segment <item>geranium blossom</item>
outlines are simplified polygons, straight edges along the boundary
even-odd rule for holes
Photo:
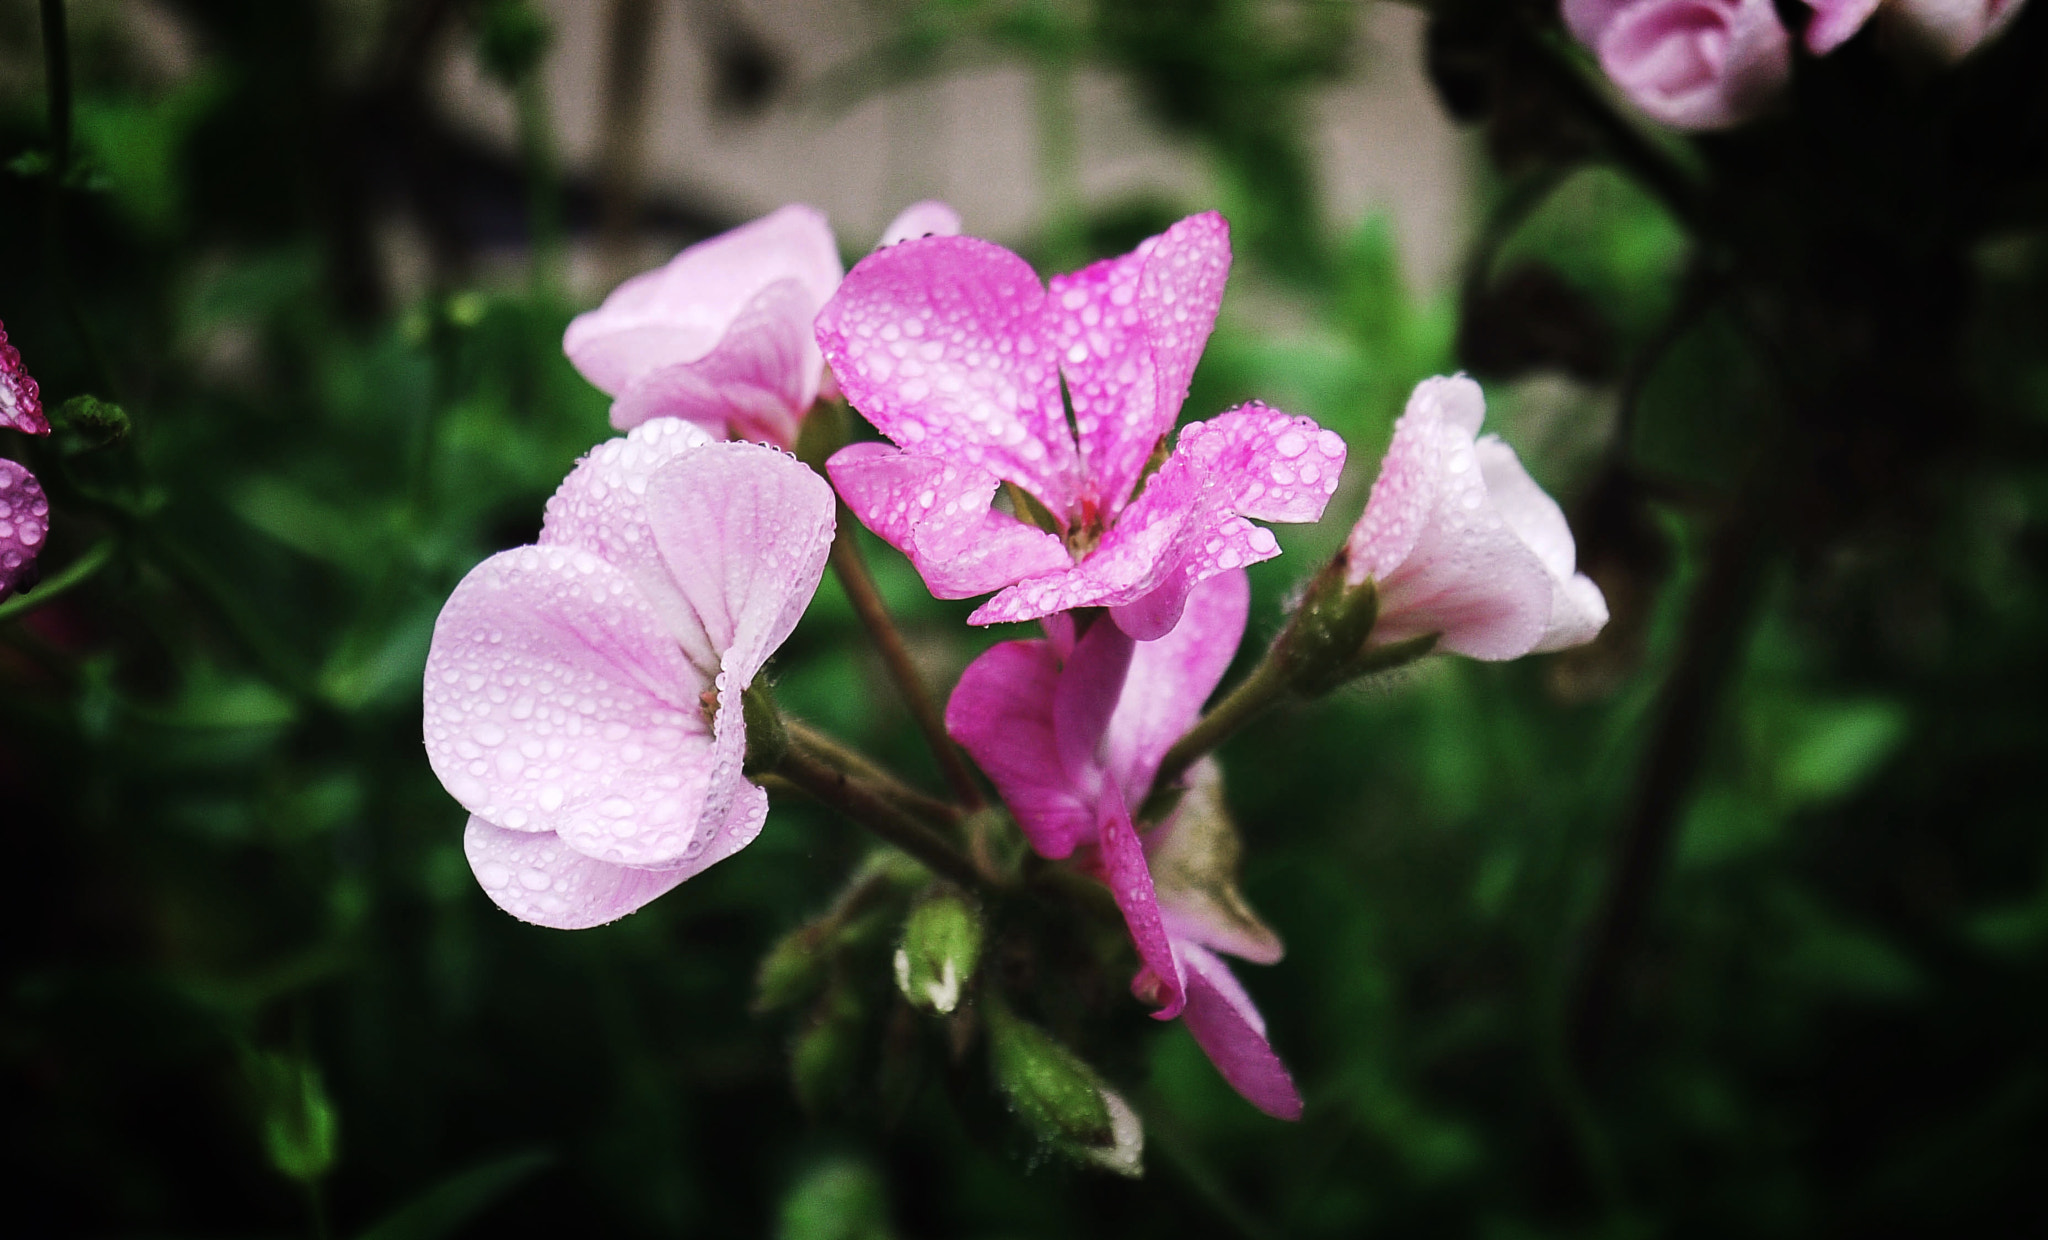
[[[1371,578],[1377,587],[1379,612],[1372,639],[1379,645],[1437,633],[1437,648],[1495,661],[1591,641],[1607,621],[1607,606],[1596,584],[1575,569],[1575,544],[1562,510],[1524,471],[1513,449],[1493,435],[1475,438],[1484,415],[1484,398],[1477,383],[1463,376],[1425,379],[1415,390],[1399,422],[1367,504],[1345,547],[1347,581],[1356,586]]]
[[[48,504],[40,485],[30,470],[11,460],[0,458],[0,601],[9,597],[29,578],[48,531]]]
[[[1072,616],[1055,616],[1047,623],[1048,639],[1002,642],[966,669],[947,707],[948,730],[990,774],[1036,851],[1052,859],[1072,857],[1107,883],[1125,917],[1142,965],[1132,988],[1166,1019],[1180,1015],[1227,1080],[1263,1111],[1289,1119],[1300,1116],[1300,1097],[1266,1038],[1264,1021],[1216,951],[1270,964],[1281,957],[1280,941],[1252,917],[1234,892],[1235,840],[1221,814],[1219,777],[1212,761],[1197,765],[1191,789],[1170,819],[1140,837],[1131,812],[1146,799],[1168,748],[1188,729],[1229,665],[1247,621],[1248,581],[1240,569],[1198,583],[1181,623],[1161,639],[1139,643],[1102,618],[1077,637]]]
[[[791,447],[800,421],[818,396],[824,368],[811,323],[842,277],[837,246],[824,215],[808,206],[792,205],[684,250],[663,267],[626,280],[600,306],[573,319],[564,337],[564,351],[587,379],[614,398],[610,420],[622,432],[657,416],[675,416],[701,424],[714,433]],[[883,242],[958,230],[958,217],[942,203],[916,203],[891,225]]]
[[[599,446],[569,475],[549,504],[539,543],[490,556],[458,584],[437,621],[425,679],[425,741],[431,764],[446,788],[471,814],[463,846],[473,869],[491,899],[523,920],[561,928],[587,927],[621,917],[752,841],[766,816],[766,794],[741,776],[746,738],[740,696],[793,627],[819,584],[833,528],[834,502],[824,480],[783,452],[755,444],[714,442],[699,428],[665,417]]]
[[[952,599],[1000,591],[969,618],[974,624],[1027,620],[1081,607],[1108,607],[1123,630],[1147,640],[1171,630],[1189,590],[1206,577],[1279,554],[1273,534],[1247,520],[1314,521],[1334,489],[1344,460],[1344,442],[1311,421],[1253,403],[1183,428],[1173,453],[1146,476],[1178,413],[1217,313],[1230,263],[1226,223],[1212,212],[1187,218],[1131,252],[1043,284],[1022,259],[997,245],[967,236],[912,241],[874,253],[856,266],[817,319],[817,337],[844,394],[895,446],[861,442],[834,455],[828,469],[844,501],[870,528],[909,557],[935,595]],[[1010,512],[993,505],[1002,484],[1014,487]],[[1056,529],[1029,520],[1036,504]]]
[[[0,425],[31,434],[48,435],[51,428],[41,404],[38,384],[29,374],[18,352],[8,339],[4,324],[0,322]]]
[[[1790,77],[1790,40],[1770,0],[1563,0],[1563,19],[1580,41],[1595,51],[1607,76],[1645,115],[1676,128],[1698,130],[1727,128],[1751,119],[1768,107],[1784,89]]]

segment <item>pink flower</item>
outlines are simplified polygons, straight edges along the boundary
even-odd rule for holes
[[[1659,122],[1681,129],[1701,130],[1727,128],[1755,117],[1773,102],[1788,82],[1790,71],[1789,38],[1770,0],[1563,0],[1563,15],[1574,34],[1597,53],[1605,73],[1638,108]]]
[[[39,483],[31,471],[11,460],[0,458],[0,600],[4,600],[24,585],[34,570],[34,562],[47,535],[49,506]]]
[[[840,255],[825,216],[811,207],[792,205],[684,250],[665,266],[625,281],[597,308],[573,319],[564,337],[564,351],[585,377],[613,398],[611,424],[623,432],[655,416],[677,416],[700,424],[719,434],[791,447],[799,422],[818,396],[824,367],[812,331],[812,320],[841,280]],[[942,203],[920,202],[904,212],[884,237],[889,240],[958,230],[958,217]]]
[[[1493,435],[1474,440],[1484,415],[1484,397],[1475,381],[1459,376],[1424,380],[1415,390],[1396,430],[1366,507],[1345,546],[1347,581],[1354,586],[1373,579],[1380,607],[1372,642],[1380,645],[1438,633],[1437,648],[1491,661],[1585,643],[1596,635],[1609,618],[1604,598],[1592,580],[1575,571],[1574,541],[1561,509],[1526,473],[1512,449]]]
[[[1949,61],[1959,60],[2002,31],[2018,12],[2024,0],[1893,0],[1888,10],[1899,23]]]
[[[975,624],[1028,620],[1082,607],[1111,607],[1118,626],[1144,640],[1171,630],[1189,590],[1204,578],[1279,554],[1273,534],[1247,520],[1314,521],[1336,485],[1345,454],[1340,437],[1255,402],[1187,427],[1156,473],[1149,468],[1178,414],[1220,303],[1230,261],[1226,222],[1210,213],[1187,218],[1131,253],[1043,283],[1017,255],[978,238],[944,237],[891,246],[858,263],[816,321],[818,339],[844,394],[897,447],[859,442],[834,455],[828,469],[843,499],[868,527],[908,556],[935,595],[951,599],[1001,591],[969,618]],[[991,504],[1001,484],[1010,484],[1049,514],[1058,534]]]
[[[1078,855],[1082,867],[1104,878],[1124,915],[1143,966],[1132,988],[1167,1020],[1179,1014],[1225,1078],[1259,1108],[1284,1119],[1299,1118],[1301,1099],[1267,1039],[1263,1020],[1216,950],[1269,964],[1281,958],[1280,942],[1245,911],[1233,888],[1236,841],[1220,814],[1219,778],[1212,761],[1197,766],[1194,785],[1171,818],[1140,837],[1130,812],[1147,798],[1165,752],[1192,724],[1238,648],[1247,616],[1248,579],[1237,569],[1209,577],[1194,587],[1184,619],[1168,635],[1142,644],[1101,618],[1077,638],[1072,617],[1058,614],[1047,621],[1048,639],[1003,642],[967,667],[947,706],[947,729],[990,774],[1035,850],[1052,859]]]
[[[579,929],[620,918],[753,840],[766,816],[766,794],[741,776],[746,740],[740,694],[790,632],[819,584],[833,528],[834,501],[824,481],[785,453],[755,444],[719,442],[680,420],[663,417],[593,449],[550,500],[539,543],[496,554],[473,569],[455,589],[437,621],[425,677],[425,741],[431,765],[449,792],[471,813],[463,846],[474,872],[492,900],[523,921]]]
[[[37,383],[28,373],[17,350],[9,343],[4,324],[0,322],[0,425],[30,434],[47,435],[52,430],[42,407]]]
[[[1816,55],[1826,55],[1858,32],[1880,6],[1883,0],[1805,0],[1816,11],[1804,30],[1804,41],[1809,51]]]

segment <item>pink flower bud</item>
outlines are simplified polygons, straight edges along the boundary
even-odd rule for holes
[[[1789,37],[1768,0],[1565,0],[1563,17],[1576,36],[1596,51],[1606,74],[1636,106],[1655,120],[1676,128],[1698,130],[1728,128],[1755,117],[1771,104],[1789,80]]]

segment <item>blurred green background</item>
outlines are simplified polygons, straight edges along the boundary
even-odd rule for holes
[[[979,75],[1022,97],[1026,182],[969,186],[968,223],[1066,269],[1214,205],[1232,218],[1238,267],[1187,414],[1256,396],[1343,432],[1353,460],[1325,527],[1280,531],[1290,554],[1257,568],[1249,658],[1355,515],[1409,387],[1458,367],[1486,382],[1490,419],[1566,506],[1615,619],[1595,647],[1501,666],[1442,659],[1279,713],[1223,750],[1253,901],[1290,946],[1280,966],[1241,969],[1308,1101],[1299,1126],[1265,1119],[1228,1090],[1184,1031],[1119,1002],[1074,1036],[1147,1120],[1147,1176],[1132,1183],[1066,1166],[1009,1121],[976,1060],[901,1012],[880,956],[848,973],[837,1016],[751,1014],[756,961],[826,903],[870,846],[853,826],[791,799],[753,847],[620,924],[572,935],[514,923],[481,896],[458,849],[462,814],[426,769],[419,736],[419,674],[439,603],[476,560],[534,537],[546,495],[606,428],[606,403],[560,356],[561,329],[615,279],[757,210],[720,165],[666,166],[660,5],[340,0],[0,2],[0,316],[54,409],[80,395],[120,403],[133,432],[0,441],[39,472],[54,505],[45,581],[94,556],[103,566],[65,594],[0,606],[0,818],[10,850],[0,1042],[9,1213],[30,1235],[408,1237],[541,1234],[850,1237],[2048,1235],[2038,1176],[2048,1149],[2048,654],[2048,19],[2036,3],[1998,43],[1950,73],[1900,66],[1864,40],[1800,70],[1788,106],[1745,132],[1680,141],[1630,120],[1537,0],[1444,0],[1421,11],[1305,0],[903,0],[831,7],[851,50],[814,52],[805,5],[684,4],[709,152],[802,164],[760,117],[793,115],[841,181],[886,155],[859,145],[866,115],[915,147],[929,114],[887,102]],[[830,581],[773,669],[784,708],[938,785],[847,604]],[[1331,132],[1442,132],[1457,190],[1445,219],[1336,205]],[[938,685],[990,640],[872,543],[881,585]],[[899,205],[952,184],[919,164],[838,219],[849,259]],[[1126,113],[1168,172],[1145,186],[1089,180]],[[42,30],[69,9],[70,151],[49,108]],[[1332,90],[1407,72],[1417,89],[1333,120]]]

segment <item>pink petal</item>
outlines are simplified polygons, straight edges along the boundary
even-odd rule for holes
[[[1150,456],[1176,419],[1219,308],[1230,265],[1227,223],[1212,212],[1186,218],[1132,252],[1050,280],[1048,306],[1085,467],[1105,522],[1122,509]]]
[[[502,909],[523,921],[558,929],[584,929],[619,919],[667,892],[688,876],[685,872],[628,867],[594,860],[568,847],[552,832],[508,831],[473,815],[464,831],[463,852],[486,895]]]
[[[733,693],[744,689],[768,657],[791,633],[821,581],[834,529],[835,505],[829,484],[796,459],[773,448],[742,442],[719,442],[679,456],[656,471],[646,484],[650,524],[662,557],[713,649],[720,652],[722,675],[733,678]]]
[[[805,320],[831,295],[842,275],[837,247],[824,216],[813,208],[792,205],[681,251],[668,265],[632,278],[616,288],[599,308],[576,317],[565,334],[564,348],[573,363],[597,388],[620,397],[641,377],[670,366],[698,361],[711,352],[759,291],[780,280],[791,279],[802,289]]]
[[[1634,0],[1562,0],[1562,15],[1567,28],[1587,47],[1597,47],[1600,36],[1615,15]]]
[[[2022,6],[2023,0],[1897,0],[1892,9],[1900,26],[1918,36],[1948,61],[1958,61],[2002,31]]]
[[[689,663],[651,605],[623,573],[581,547],[533,546],[500,553],[478,565],[459,583],[437,620],[425,675],[424,734],[430,764],[449,792],[472,813],[509,830],[558,833],[575,850],[598,860],[639,867],[670,867],[697,856],[712,841],[703,812],[715,761],[699,697],[708,680]]]
[[[704,357],[651,370],[634,379],[613,403],[610,422],[620,431],[628,430],[654,417],[671,416],[696,422],[720,437],[726,435],[788,447],[794,443],[798,422],[817,397],[823,364],[809,325],[818,304],[798,280],[784,278],[766,286],[746,305],[715,346]]]
[[[937,237],[880,250],[858,263],[816,319],[817,338],[844,394],[865,417],[901,448],[1022,485],[1056,514],[1072,513],[1080,496],[1080,464],[1066,423],[1053,344],[1043,322],[1045,290],[1024,260],[996,245],[969,237]]]
[[[1118,626],[1097,621],[1082,634],[1066,658],[1055,687],[1053,718],[1059,759],[1070,783],[1086,786],[1100,786],[1105,768],[1105,735],[1123,691],[1135,644]]]
[[[1138,643],[1107,730],[1107,767],[1129,804],[1143,804],[1166,751],[1191,727],[1235,656],[1248,616],[1249,580],[1241,569],[1212,576],[1193,589],[1181,622],[1162,638]]]
[[[1252,401],[1205,422],[1190,423],[1182,432],[1174,453],[1210,482],[1214,503],[1223,510],[1266,521],[1298,523],[1317,521],[1339,482],[1348,449],[1336,432],[1323,430],[1310,418],[1289,415]]]
[[[1098,852],[1096,860],[1103,878],[1123,914],[1142,966],[1132,985],[1133,993],[1146,1002],[1156,1004],[1155,1019],[1166,1020],[1180,1015],[1187,1001],[1187,987],[1180,961],[1165,930],[1153,881],[1146,863],[1143,846],[1120,794],[1112,785],[1106,789],[1098,817]]]
[[[1380,619],[1374,630],[1375,643],[1390,643],[1434,632],[1440,634],[1439,648],[1481,659],[1513,659],[1529,652],[1545,633],[1552,611],[1552,578],[1542,561],[1490,503],[1474,437],[1485,406],[1477,383],[1461,377],[1428,379],[1419,384],[1399,422],[1365,511],[1347,542],[1348,578],[1355,583],[1372,577],[1379,587]]]
[[[1597,49],[1603,69],[1633,104],[1652,118],[1677,129],[1700,130],[1728,128],[1755,117],[1772,104],[1791,78],[1789,38],[1771,0],[1637,0],[1615,14],[1599,37]]]
[[[1489,501],[1514,533],[1537,555],[1552,579],[1552,606],[1545,630],[1531,652],[1558,650],[1582,644],[1594,638],[1608,620],[1608,610],[1598,586],[1575,568],[1575,543],[1561,507],[1526,473],[1513,449],[1494,435],[1479,438],[1475,446]]]
[[[51,428],[42,406],[38,384],[28,372],[17,350],[9,343],[4,324],[0,322],[0,426],[31,434],[48,435]]]
[[[567,477],[547,504],[539,544],[584,547],[627,574],[662,619],[664,625],[708,681],[720,667],[720,651],[712,647],[701,623],[657,548],[648,508],[648,482],[663,466],[714,441],[702,428],[672,417],[642,423],[626,436],[597,444]]]
[[[1221,768],[1212,755],[1195,762],[1184,782],[1188,787],[1170,816],[1145,831],[1144,842],[1167,933],[1177,944],[1192,943],[1262,964],[1275,964],[1284,957],[1284,943],[1249,907],[1237,885],[1243,846],[1223,798]]]
[[[935,597],[962,598],[993,591],[1023,577],[1057,570],[1072,563],[1060,539],[990,507],[999,482],[994,476],[928,456],[910,454],[881,443],[867,442],[850,445],[832,456],[826,467],[842,499],[863,523],[911,560]]]
[[[1826,55],[1856,34],[1880,6],[1882,0],[1805,0],[1816,12],[1805,27],[1804,38],[1808,50],[1815,55]]]
[[[1271,1048],[1262,1016],[1224,962],[1205,948],[1189,942],[1175,942],[1175,948],[1185,969],[1187,997],[1183,1018],[1191,1033],[1228,1083],[1262,1112],[1284,1120],[1300,1120],[1304,1106],[1288,1071]]]
[[[890,223],[877,244],[878,249],[895,245],[904,241],[933,236],[954,236],[961,232],[961,220],[957,212],[946,203],[934,200],[923,200],[908,207]]]
[[[10,597],[29,577],[47,535],[49,506],[39,482],[31,472],[12,460],[0,458],[0,600]]]
[[[1069,856],[1078,844],[1094,839],[1096,822],[1093,805],[1102,783],[1071,780],[1061,761],[1052,719],[1061,663],[1049,642],[1014,641],[996,645],[977,658],[962,674],[946,706],[946,729],[989,775],[1035,850],[1054,860]]]

